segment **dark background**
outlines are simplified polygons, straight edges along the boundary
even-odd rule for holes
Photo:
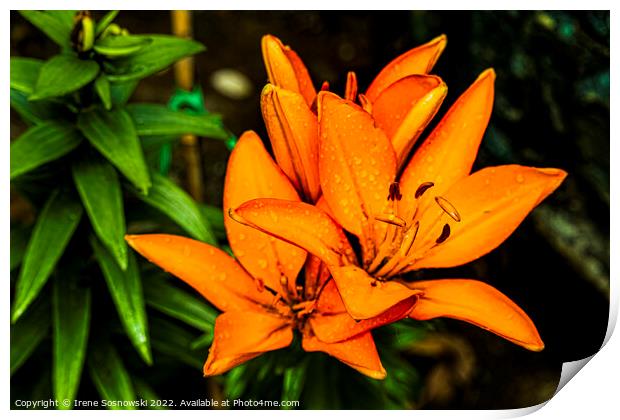
[[[267,139],[259,109],[259,92],[267,80],[261,57],[260,37],[269,32],[293,47],[306,63],[317,88],[327,79],[333,91],[343,94],[347,70],[355,70],[363,92],[377,72],[395,56],[444,32],[448,37],[448,45],[434,70],[450,87],[440,116],[483,70],[492,66],[497,74],[495,108],[474,168],[507,163],[562,168],[570,174],[562,186],[525,220],[521,227],[497,250],[466,267],[447,271],[445,275],[477,278],[492,284],[518,303],[534,321],[547,347],[540,353],[531,353],[478,328],[454,320],[440,321],[422,349],[412,352],[426,385],[423,400],[425,408],[512,408],[537,404],[551,397],[557,385],[562,362],[588,357],[600,348],[607,326],[609,291],[609,12],[426,12],[419,11],[273,12],[205,11],[194,13],[194,37],[207,46],[207,52],[196,57],[197,81],[204,89],[208,111],[222,113],[226,126],[237,135],[251,128]],[[17,14],[11,13],[11,55],[47,58],[58,50],[56,46]],[[223,143],[208,140],[201,142],[206,202],[220,206],[227,151]],[[121,12],[116,22],[134,33],[171,33],[169,12]],[[146,80],[138,88],[132,100],[167,102],[175,89],[171,70]],[[177,372],[183,383],[168,383],[157,389],[163,399],[189,394],[206,397],[200,371]],[[250,82],[244,99],[233,99],[210,81],[215,71],[232,68]],[[23,131],[23,124],[12,114],[11,139]],[[182,160],[175,156],[172,173],[183,180]]]

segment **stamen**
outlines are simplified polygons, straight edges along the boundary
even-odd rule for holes
[[[375,216],[375,220],[390,224],[395,226],[402,227],[400,228],[405,227],[406,223],[406,221],[400,217],[393,214],[389,214],[387,215]]]
[[[448,200],[443,197],[439,196],[436,196],[435,199],[436,202],[444,212],[450,216],[451,218],[457,222],[461,222],[461,218],[460,215],[454,205],[451,204]]]
[[[436,242],[436,244],[438,244],[442,243],[447,240],[450,235],[451,231],[450,226],[449,224],[445,224],[443,227],[441,234],[437,239]]]
[[[400,191],[399,183],[397,182],[392,182],[389,187],[389,191],[388,195],[387,200],[392,201],[399,201],[402,199],[402,195]]]
[[[357,80],[355,72],[350,71],[347,75],[347,78],[345,92],[345,99],[350,101],[354,101],[357,95],[358,87]]]
[[[419,231],[420,223],[419,221],[416,221],[415,225],[411,228],[413,231],[413,233],[407,233],[407,238],[403,244],[402,250],[404,250],[404,255],[408,255],[415,240]]]
[[[358,99],[363,109],[370,114],[372,114],[372,104],[368,98],[363,94],[358,94]]]
[[[319,90],[324,91],[329,91],[330,85],[328,81],[324,81],[322,84],[321,89]]]
[[[263,280],[262,279],[257,277],[256,279],[255,277],[255,281],[257,288],[258,292],[263,292],[264,288],[265,290],[265,285]]]
[[[415,198],[418,199],[430,188],[434,186],[434,182],[424,182],[418,187],[414,195]]]

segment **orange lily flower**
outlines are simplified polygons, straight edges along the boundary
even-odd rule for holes
[[[247,202],[233,212],[237,220],[297,245],[318,257],[328,266],[349,314],[357,320],[375,317],[402,301],[416,297],[409,317],[422,320],[438,317],[450,317],[478,325],[530,350],[541,351],[544,345],[531,319],[512,301],[496,289],[479,281],[467,279],[452,279],[410,282],[403,280],[402,275],[413,270],[459,266],[481,257],[497,247],[512,233],[531,210],[560,185],[567,174],[562,170],[509,165],[485,168],[470,175],[471,168],[491,113],[494,94],[494,71],[487,69],[455,103],[416,152],[398,180],[398,157],[386,133],[368,112],[351,101],[328,92],[318,93],[319,155],[319,172],[323,198],[317,206],[277,199],[258,199]],[[361,251],[359,260],[349,252],[350,246],[340,226],[358,238]]]
[[[316,267],[308,271],[303,287],[296,284],[298,274],[306,259],[306,252],[297,247],[235,222],[226,215],[225,225],[229,242],[237,261],[217,248],[201,242],[179,236],[158,234],[128,235],[126,239],[130,246],[149,260],[187,283],[223,312],[216,320],[213,341],[204,369],[205,376],[218,375],[265,352],[287,347],[291,344],[295,329],[302,333],[302,347],[309,352],[320,351],[329,354],[364,374],[381,380],[386,374],[378,355],[370,330],[406,316],[413,306],[414,299],[402,302],[380,316],[358,323],[349,316],[333,282]],[[246,132],[239,140],[229,159],[224,191],[224,205],[232,208],[257,197],[270,197],[299,202],[299,196],[287,178],[271,158],[255,132]],[[322,336],[331,337],[338,334],[337,340],[321,341]]]
[[[264,89],[261,96],[261,109],[277,162],[306,201],[314,203],[320,198],[320,185],[318,163],[318,137],[316,107],[316,91],[307,69],[297,54],[273,35],[265,35],[262,40],[263,56],[270,83]],[[348,73],[345,97],[354,102],[358,97],[360,103],[374,118],[375,122],[391,140],[400,164],[404,160],[423,130],[434,116],[446,95],[447,87],[439,77],[426,75],[432,68],[446,45],[446,37],[442,35],[401,55],[388,64],[374,79],[365,94],[358,94],[357,78],[354,72]]]

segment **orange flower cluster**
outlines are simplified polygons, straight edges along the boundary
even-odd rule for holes
[[[224,190],[225,227],[236,260],[213,246],[173,235],[131,235],[126,238],[132,247],[148,259],[188,283],[223,312],[216,320],[214,339],[204,370],[205,375],[218,375],[265,352],[289,346],[297,329],[305,351],[322,351],[375,379],[386,377],[370,331],[375,328],[408,317],[420,320],[447,317],[469,322],[536,352],[545,347],[531,319],[513,301],[491,286],[473,279],[406,281],[402,275],[413,270],[459,266],[476,259],[496,248],[512,233],[531,210],[560,185],[567,174],[562,170],[511,165],[491,167],[470,173],[493,106],[495,73],[487,69],[458,99],[409,160],[410,151],[446,97],[447,87],[438,76],[428,75],[447,43],[443,35],[396,58],[379,73],[365,93],[359,93],[355,73],[348,74],[344,99],[330,92],[326,82],[318,94],[305,66],[296,53],[269,34],[261,42],[270,83],[262,91],[261,108],[276,160],[272,159],[255,132],[244,132],[229,159]],[[344,231],[358,238],[360,252],[358,256]]]

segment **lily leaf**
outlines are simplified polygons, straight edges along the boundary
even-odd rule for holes
[[[116,349],[109,344],[105,343],[98,343],[92,347],[88,359],[88,364],[90,376],[102,399],[109,401],[136,401],[136,394],[130,376],[125,367]],[[136,407],[129,404],[125,407],[109,405],[105,408],[112,409],[135,409]]]
[[[204,46],[198,42],[178,37],[162,35],[146,35],[142,37],[151,40],[152,42],[134,54],[114,60],[110,60],[107,64],[106,71],[111,82],[123,82],[137,79],[141,79],[158,72],[168,67],[180,59],[184,57],[196,54],[205,50]]]
[[[38,59],[22,57],[10,57],[10,87],[25,93],[28,94],[32,93],[38,77],[41,68],[44,62]]]
[[[143,36],[117,35],[111,35],[98,40],[93,47],[96,52],[107,57],[112,58],[122,57],[137,53],[152,42],[151,39]]]
[[[139,140],[130,117],[124,109],[117,109],[108,112],[99,108],[78,115],[78,127],[93,146],[115,166],[143,193],[147,192],[151,184],[150,178]]]
[[[66,10],[58,11],[46,11],[24,10],[19,13],[27,20],[43,32],[58,45],[62,47],[66,47],[70,45],[70,36],[73,26],[73,16],[75,15],[75,11]]]
[[[138,84],[138,80],[131,81],[120,83],[110,83],[111,98],[114,105],[123,105],[129,100]]]
[[[112,107],[112,101],[110,88],[110,84],[108,80],[104,74],[101,74],[95,81],[94,87],[106,110],[110,110]]]
[[[281,401],[299,401],[302,392],[304,387],[306,373],[308,366],[308,359],[307,357],[295,366],[286,368],[284,372],[282,394]],[[290,409],[294,407],[285,406],[283,409]]]
[[[120,267],[124,270],[127,268],[127,245],[124,239],[125,231],[125,221],[121,186],[115,169],[105,160],[95,157],[87,157],[74,162],[72,168],[73,178],[85,209],[95,232],[101,241],[111,253]]]
[[[67,399],[72,402],[77,394],[86,353],[91,314],[91,289],[78,284],[79,277],[68,275],[60,275],[55,278],[53,293],[53,309],[54,337],[53,380],[54,398],[60,401]],[[72,405],[66,406],[60,403],[59,408],[68,410]]]
[[[206,358],[203,351],[195,351],[191,349],[191,344],[195,338],[191,333],[171,322],[160,318],[154,317],[151,322],[152,332],[153,330],[152,340],[153,346],[156,351],[160,353],[174,358],[188,365],[197,369],[201,369]]]
[[[31,232],[31,228],[21,227],[17,227],[11,226],[10,231],[10,272],[16,268],[21,264],[27,245]]]
[[[98,21],[96,25],[95,36],[99,36],[113,21],[115,19],[119,12],[118,10],[112,10],[107,13],[103,17],[103,18]]]
[[[200,207],[203,217],[207,220],[211,227],[217,239],[226,240],[226,233],[224,223],[224,216],[221,208],[209,205],[201,205]]]
[[[125,271],[120,268],[110,254],[95,238],[91,238],[91,245],[103,274],[124,328],[130,340],[142,358],[148,365],[152,364],[152,359],[149,339],[147,319],[141,279],[137,264],[133,254],[128,254],[128,265]]]
[[[68,243],[80,220],[83,210],[81,205],[70,193],[55,191],[51,195],[40,214],[35,225],[25,253],[19,277],[16,284],[15,296],[12,314],[12,323],[16,322],[36,297],[49,277]]]
[[[50,327],[50,306],[48,300],[44,300],[36,305],[29,311],[24,314],[17,323],[11,326],[10,331],[10,374],[13,375],[23,364],[31,356],[34,351],[47,335]]]
[[[161,403],[164,401],[159,397],[150,385],[145,381],[139,378],[133,377],[133,382],[137,395],[143,400],[147,400],[147,409],[160,410],[166,410],[169,408]]]
[[[10,88],[10,106],[21,116],[24,121],[30,125],[40,124],[47,120],[61,119],[64,118],[63,112],[64,108],[45,100],[41,101],[30,102],[28,99],[28,94],[16,89]]]
[[[198,337],[198,338],[191,342],[190,347],[192,350],[196,350],[205,348],[209,347],[212,343],[213,339],[214,336],[213,331],[210,331]]]
[[[43,164],[54,160],[68,153],[77,147],[80,143],[82,139],[81,134],[71,125],[52,122],[47,122],[29,129],[14,141],[10,144],[10,178],[12,179],[29,171]]]
[[[84,86],[96,78],[99,72],[99,65],[94,60],[83,60],[72,54],[61,54],[53,57],[44,63],[39,72],[33,93],[29,97],[30,100],[37,100],[60,96],[73,92]]]
[[[216,115],[191,115],[184,112],[176,111],[170,109],[162,105],[154,104],[139,104],[128,104],[127,109],[133,120],[139,135],[175,135],[180,136],[184,134],[191,134],[218,139],[225,140],[230,136],[222,126],[221,118]]]
[[[135,194],[142,200],[151,206],[159,210],[169,217],[194,238],[213,245],[216,245],[215,237],[207,220],[203,217],[197,204],[186,192],[169,179],[163,176],[153,172],[152,177],[153,183],[148,195]]]
[[[203,331],[212,331],[214,325],[215,319],[218,315],[217,311],[193,295],[173,285],[168,281],[160,277],[154,277],[145,284],[145,295],[147,304],[161,312]]]

